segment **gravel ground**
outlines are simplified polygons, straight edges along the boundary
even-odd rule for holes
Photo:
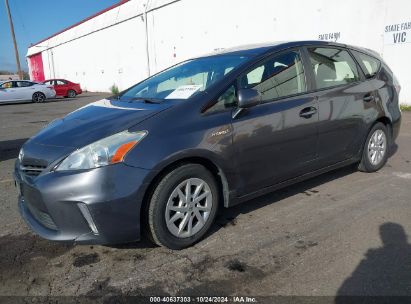
[[[172,251],[154,246],[147,241],[119,246],[76,246],[43,240],[32,233],[20,218],[17,208],[17,194],[12,178],[12,167],[21,145],[48,122],[88,103],[100,99],[105,95],[88,93],[73,99],[62,99],[42,104],[0,105],[0,295],[59,296],[87,295],[96,296],[125,294],[130,295],[244,295],[256,296],[269,295],[326,296],[347,295],[411,295],[411,246],[407,237],[411,232],[411,114],[404,111],[402,128],[398,141],[398,149],[380,172],[372,174],[361,173],[352,168],[344,168],[256,199],[230,209],[222,210],[210,234],[196,246],[180,251]]]

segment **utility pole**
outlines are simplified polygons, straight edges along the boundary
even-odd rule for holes
[[[16,39],[15,36],[14,28],[12,18],[10,11],[8,0],[5,0],[5,3],[8,14],[9,24],[10,22],[11,35],[12,35],[15,52],[17,68],[18,70],[18,74],[20,79],[23,79],[23,74],[21,68],[19,56]]]

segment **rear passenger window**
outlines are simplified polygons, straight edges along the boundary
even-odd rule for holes
[[[23,81],[16,81],[16,86],[19,87],[27,87],[32,86],[32,83],[31,82]]]
[[[315,78],[316,86],[319,89],[343,85],[358,81],[360,79],[357,66],[354,60],[348,52],[344,50],[332,48],[308,48],[311,63]]]
[[[259,65],[251,71],[239,79],[239,86],[241,89],[248,88],[252,88],[257,90],[261,93],[263,101],[270,101],[274,99],[293,95],[306,92],[306,86],[303,67],[299,52],[293,51],[272,57],[263,63]]]
[[[352,51],[352,52],[360,64],[361,64],[364,71],[366,78],[370,78],[374,77],[379,70],[381,64],[379,60],[375,58],[356,51]]]

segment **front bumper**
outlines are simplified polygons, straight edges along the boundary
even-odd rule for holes
[[[109,244],[135,241],[140,239],[140,209],[147,185],[144,181],[151,171],[132,167],[122,164],[118,164],[81,172],[51,172],[43,173],[36,177],[30,177],[21,172],[17,160],[14,175],[20,191],[19,200],[19,208],[21,215],[29,227],[40,236],[50,240],[94,244]]]

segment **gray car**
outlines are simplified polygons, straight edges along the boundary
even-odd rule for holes
[[[362,171],[374,172],[383,167],[400,129],[401,115],[398,100],[400,87],[391,70],[374,51],[340,44],[315,41],[299,41],[237,48],[183,62],[157,74],[114,96],[85,106],[50,124],[24,144],[15,165],[15,177],[19,192],[19,209],[26,223],[39,235],[50,240],[83,243],[122,243],[138,240],[144,232],[157,244],[179,250],[198,242],[211,227],[219,209],[231,206],[331,170],[354,164]]]

